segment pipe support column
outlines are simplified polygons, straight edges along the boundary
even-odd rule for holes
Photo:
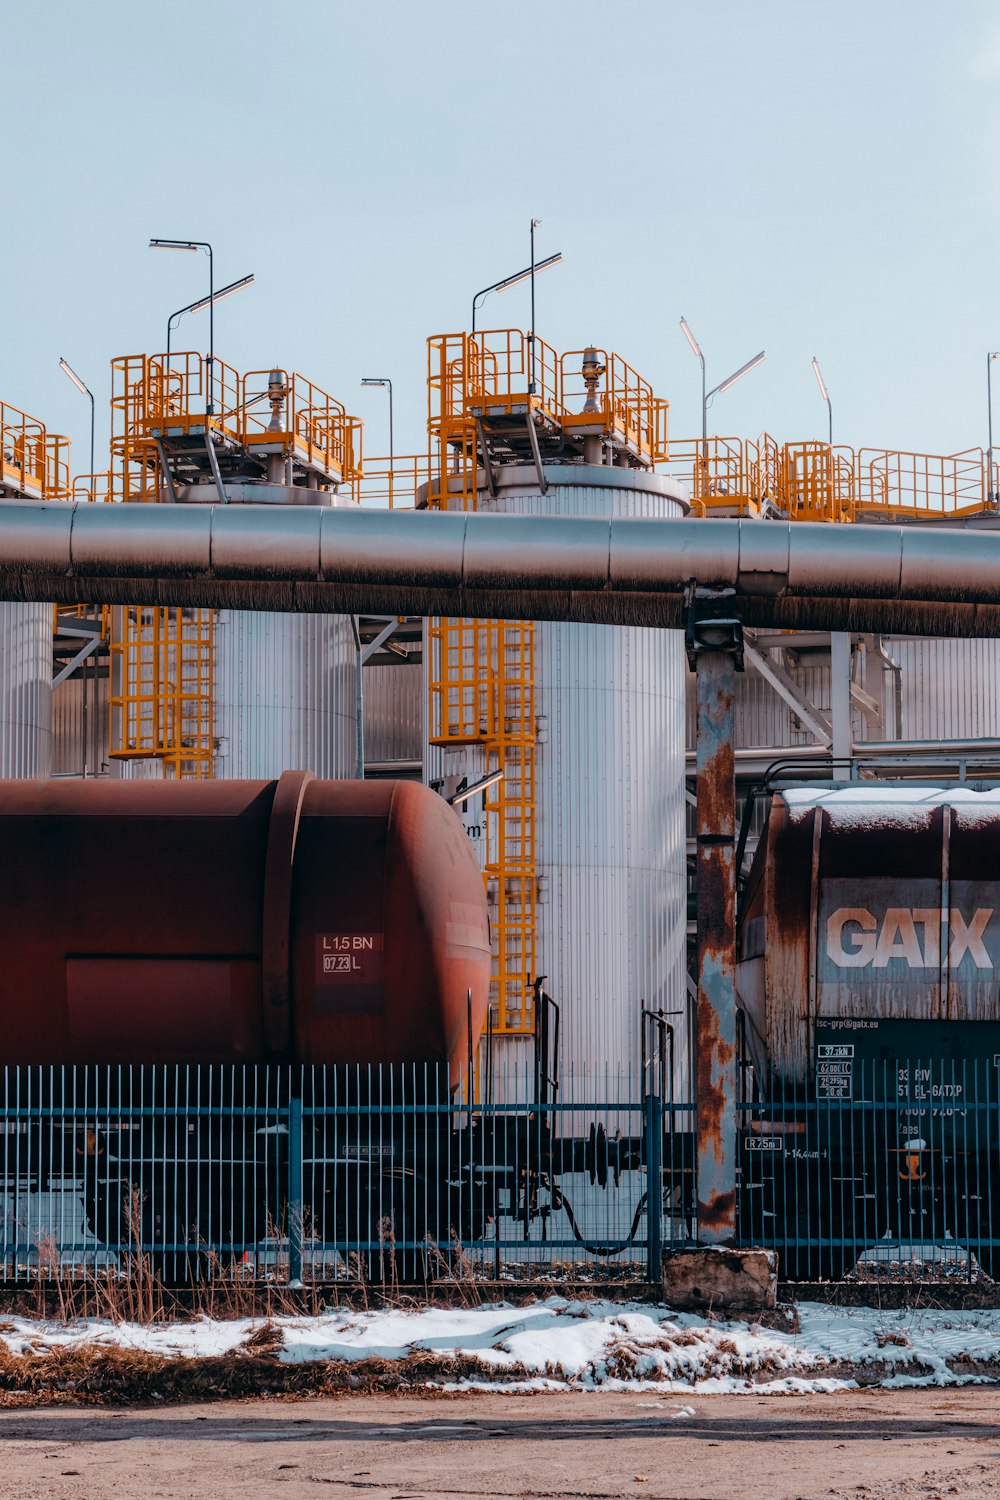
[[[696,869],[698,978],[696,1084],[697,1152],[697,1239],[703,1245],[731,1245],[736,1239],[737,1123],[736,953],[735,806],[735,673],[742,668],[742,628],[739,620],[718,614],[723,601],[696,597],[689,603],[687,629],[689,658],[696,673],[697,729],[697,840]]]

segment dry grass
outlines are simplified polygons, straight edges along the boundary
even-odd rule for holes
[[[265,1323],[241,1349],[225,1356],[190,1359],[94,1345],[44,1354],[12,1355],[0,1345],[0,1406],[50,1403],[129,1405],[199,1402],[267,1396],[325,1397],[402,1392],[420,1387],[423,1394],[450,1381],[469,1378],[496,1380],[496,1370],[473,1357],[451,1357],[419,1352],[397,1361],[373,1358],[356,1361],[315,1361],[287,1364],[279,1362],[280,1330],[273,1330],[274,1343]],[[506,1369],[504,1379],[525,1379],[527,1371]]]

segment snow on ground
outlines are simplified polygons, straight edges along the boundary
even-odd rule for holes
[[[773,1331],[751,1322],[717,1321],[645,1303],[549,1299],[524,1307],[501,1304],[469,1309],[431,1307],[363,1312],[340,1308],[316,1317],[281,1317],[270,1320],[283,1339],[278,1357],[285,1362],[401,1360],[418,1353],[438,1356],[442,1363],[437,1382],[449,1389],[521,1391],[545,1389],[697,1391],[702,1393],[824,1391],[851,1388],[859,1378],[892,1386],[953,1384],[984,1377],[954,1372],[949,1362],[1000,1365],[1000,1310],[953,1311],[920,1309],[883,1310],[800,1303],[798,1332]],[[89,1320],[60,1324],[9,1316],[0,1320],[0,1341],[14,1357],[99,1346],[194,1358],[235,1354],[261,1326],[261,1320],[199,1321],[146,1325]],[[477,1374],[456,1379],[446,1362],[459,1357],[478,1361]]]

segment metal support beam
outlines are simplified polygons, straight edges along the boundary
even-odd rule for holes
[[[160,438],[156,438],[155,442],[159,458],[160,466],[167,492],[169,503],[177,504],[177,496],[172,473],[170,469],[165,446]]]
[[[847,759],[852,755],[853,741],[851,722],[851,635],[842,631],[833,631],[830,636],[831,654],[831,690],[832,752],[834,758]]]
[[[720,614],[721,597],[699,599],[697,593],[689,604],[687,630],[689,656],[696,673],[697,729],[697,844],[696,863],[698,979],[696,1081],[697,1137],[697,1239],[703,1245],[733,1244],[736,1236],[737,1105],[736,966],[736,896],[735,863],[736,818],[734,749],[736,672],[742,668],[742,630],[739,620]]]
[[[832,728],[828,719],[811,703],[790,674],[748,640],[743,643],[746,658],[790,708],[806,729],[813,733],[818,742],[826,747],[830,746],[832,739]]]
[[[358,617],[352,614],[350,618],[354,637],[356,653],[356,779],[365,779],[364,724],[363,667],[364,659]]]
[[[60,670],[52,679],[52,690],[56,688],[65,680],[95,652],[101,644],[101,638],[100,633],[91,634],[84,645]],[[76,635],[81,633],[74,631],[65,633]]]
[[[385,643],[396,631],[402,622],[399,618],[394,618],[385,626],[373,640],[361,648],[361,660],[362,664],[366,663]]]
[[[479,450],[488,493],[492,499],[496,499],[496,490],[495,477],[486,434],[482,418],[476,418],[476,427]]]
[[[211,428],[207,426],[205,433],[205,442],[213,477],[220,502],[228,505],[228,496],[222,481],[218,460],[212,435]]]
[[[540,492],[543,496],[548,492],[548,482],[544,473],[533,414],[529,404],[526,422],[529,439]]]

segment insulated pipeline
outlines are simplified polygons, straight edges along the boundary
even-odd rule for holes
[[[678,627],[687,584],[734,590],[734,607],[747,625],[807,629],[844,629],[937,636],[1000,636],[1000,531],[954,527],[906,527],[724,519],[607,519],[318,507],[44,504],[0,504],[0,599],[27,602],[187,605],[248,610],[467,616]]]

